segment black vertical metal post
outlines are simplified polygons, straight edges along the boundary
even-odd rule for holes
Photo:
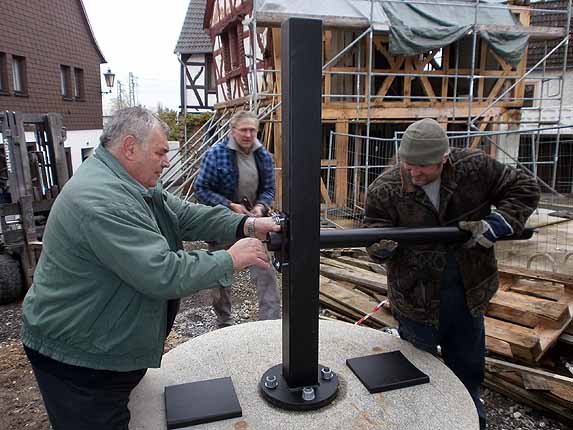
[[[283,276],[282,365],[275,366],[265,373],[261,382],[261,389],[265,398],[276,405],[289,409],[316,409],[332,401],[337,393],[338,379],[331,371],[318,364],[320,233],[320,167],[322,135],[321,114],[322,78],[322,22],[317,20],[291,18],[284,23],[281,30],[282,40],[282,105],[283,177],[282,206],[287,218],[284,234],[288,239],[283,257],[286,262],[282,269]]]
[[[283,182],[288,187],[283,187],[282,201],[283,209],[288,215],[288,264],[283,270],[283,293],[283,375],[290,386],[311,385],[317,383],[318,355],[318,331],[320,244],[320,197],[321,115],[322,26],[320,21],[293,19],[285,22],[282,28],[282,122],[283,150]]]

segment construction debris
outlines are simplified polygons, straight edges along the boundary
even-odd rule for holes
[[[558,371],[556,362],[547,354],[557,342],[570,347],[573,331],[573,276],[501,266],[500,271],[500,288],[490,303],[485,317],[487,358],[486,363],[486,386],[529,406],[555,416],[568,423],[573,424],[573,379],[563,364]],[[396,327],[397,323],[387,308],[381,305],[387,298],[387,279],[380,266],[370,261],[364,251],[357,249],[347,249],[324,252],[321,257],[320,300],[325,316],[355,323],[360,320],[361,324],[374,328]]]

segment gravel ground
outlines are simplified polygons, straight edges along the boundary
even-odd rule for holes
[[[0,306],[0,429],[15,430],[27,428],[38,430],[49,430],[47,418],[36,383],[19,341],[21,314],[20,303]],[[489,390],[483,389],[482,395],[488,415],[488,430],[531,430],[535,429],[562,430],[571,428],[564,424],[542,415],[530,408]],[[216,318],[211,306],[209,292],[204,291],[182,300],[181,310],[175,321],[174,328],[166,343],[166,351],[189,339],[216,329]],[[242,272],[235,275],[233,290],[233,314],[236,324],[258,320],[258,310],[256,290],[247,273]]]

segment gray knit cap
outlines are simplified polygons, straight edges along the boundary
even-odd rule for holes
[[[444,154],[448,151],[449,145],[447,135],[443,128],[434,119],[426,118],[415,122],[408,127],[403,136],[399,148],[399,154],[400,160],[415,165],[422,165],[437,164],[441,162]]]

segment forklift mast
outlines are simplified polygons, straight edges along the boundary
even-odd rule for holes
[[[45,222],[50,209],[56,197],[69,178],[69,169],[64,146],[66,135],[61,114],[56,113],[38,114],[29,114],[17,112],[0,111],[0,235],[3,254],[8,253],[21,262],[22,288],[27,289],[31,286],[33,274],[41,249],[41,239]]]

